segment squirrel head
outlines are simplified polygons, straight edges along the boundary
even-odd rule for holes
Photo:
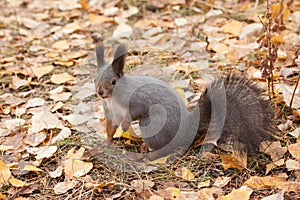
[[[127,55],[127,49],[125,45],[121,44],[122,45],[119,45],[115,53],[114,58],[112,63],[106,63],[104,59],[104,49],[103,45],[100,45],[96,47],[96,53],[98,69],[98,73],[95,80],[97,94],[102,98],[107,98],[111,97],[115,86],[122,77],[124,75],[124,71],[123,71],[125,63],[125,59]]]

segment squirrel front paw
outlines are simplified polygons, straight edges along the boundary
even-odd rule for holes
[[[130,126],[130,122],[126,120],[123,120],[121,124],[121,127],[124,132],[128,131],[128,130]]]

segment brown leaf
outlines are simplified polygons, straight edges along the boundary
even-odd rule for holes
[[[268,147],[265,151],[265,153],[270,155],[272,160],[275,161],[276,161],[282,158],[287,151],[287,147],[282,147],[280,142],[279,141],[275,141],[277,142],[274,142],[270,145]]]
[[[140,193],[144,191],[144,190],[148,190],[152,189],[153,185],[154,187],[154,182],[153,182],[149,180],[134,180],[132,181],[131,182],[131,186],[135,189],[137,193]]]
[[[275,188],[281,184],[285,183],[285,178],[279,177],[273,177],[267,176],[263,177],[253,176],[243,184],[253,189],[268,188]]]
[[[299,143],[291,144],[288,146],[288,149],[291,154],[296,160],[300,161],[300,150],[299,152],[300,147],[300,143],[298,142]]]
[[[235,36],[239,36],[239,35],[241,32],[243,27],[243,23],[240,22],[235,20],[232,20],[230,21],[221,27],[220,30],[222,32],[231,34]]]
[[[24,143],[34,147],[38,145],[43,142],[46,138],[47,137],[46,133],[42,132],[37,132],[39,133],[31,134],[27,134],[23,141]]]
[[[241,188],[237,189],[233,188],[233,189],[230,194],[226,195],[225,198],[227,200],[235,200],[237,199],[242,200],[246,200],[250,199],[250,195],[252,194],[253,190],[250,188],[246,186],[242,186]]]
[[[73,188],[74,188],[77,183],[78,182],[74,180],[68,181],[70,180],[66,180],[63,182],[58,183],[54,186],[53,190],[54,188],[54,193],[57,194],[57,195],[66,193],[67,191]]]
[[[233,154],[229,155],[222,155],[221,154],[222,164],[225,170],[231,168],[236,168],[240,170],[246,168],[247,164],[247,158],[246,154],[242,154],[245,156],[238,155],[236,154]]]
[[[52,48],[60,50],[66,50],[70,48],[70,45],[68,41],[64,40],[62,40],[55,42],[52,46]]]
[[[227,185],[231,179],[231,177],[220,177],[216,178],[213,185],[217,187],[223,187]]]
[[[51,81],[52,82],[56,84],[60,84],[70,82],[68,81],[73,81],[75,78],[71,75],[67,73],[63,73],[61,74],[53,74],[50,79]]]
[[[64,170],[66,177],[70,178],[75,177],[77,178],[83,176],[89,172],[93,167],[93,164],[89,162],[84,162],[80,160],[70,160],[67,162],[66,163],[64,167]]]
[[[175,170],[175,174],[177,177],[181,177],[182,179],[187,180],[189,181],[194,179],[194,175],[188,168],[184,167],[180,168],[178,168]]]

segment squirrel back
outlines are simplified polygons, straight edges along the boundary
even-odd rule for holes
[[[200,98],[198,104],[200,111],[200,119],[197,139],[204,134],[207,134],[204,142],[216,143],[219,145],[228,145],[236,150],[243,150],[244,152],[251,153],[258,151],[260,143],[265,140],[271,139],[271,135],[274,130],[274,110],[271,104],[271,101],[265,98],[261,89],[257,87],[255,83],[244,76],[236,73],[232,73],[223,78],[218,78],[208,87],[206,89]]]

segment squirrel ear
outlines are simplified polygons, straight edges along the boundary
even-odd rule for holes
[[[96,55],[98,68],[99,68],[104,65],[104,47],[102,43],[101,45],[97,46],[96,49]]]
[[[124,74],[123,70],[125,63],[125,59],[127,55],[127,49],[125,45],[124,44],[120,44],[122,45],[119,45],[115,53],[113,62],[112,63],[112,67],[115,73],[120,77],[122,77]]]

